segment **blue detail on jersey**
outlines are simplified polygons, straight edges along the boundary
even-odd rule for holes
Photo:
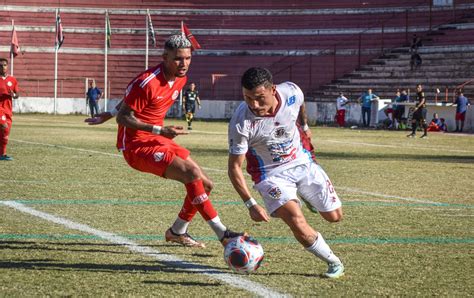
[[[294,95],[290,97],[287,99],[287,105],[289,106],[293,105],[296,101],[296,96]]]
[[[262,158],[259,156],[254,148],[249,148],[249,150],[247,153],[247,170],[252,177],[252,180],[257,183],[261,181],[266,179],[267,177],[265,169],[265,165]]]

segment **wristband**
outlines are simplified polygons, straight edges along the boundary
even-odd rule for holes
[[[251,197],[250,199],[244,202],[245,206],[249,209],[253,206],[257,205],[257,203],[255,199]]]
[[[116,107],[109,112],[113,118],[114,117],[119,113],[117,112],[119,112]]]
[[[162,127],[158,125],[154,125],[152,130],[152,134],[159,135],[160,135],[160,133],[162,129]]]
[[[305,124],[303,127],[303,131],[305,131],[309,130],[309,128],[308,124]]]

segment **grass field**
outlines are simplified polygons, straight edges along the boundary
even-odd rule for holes
[[[283,223],[275,219],[268,223],[253,223],[227,178],[227,124],[222,122],[195,122],[193,132],[176,140],[191,151],[193,158],[199,162],[216,183],[211,197],[225,224],[235,230],[247,230],[261,242],[267,255],[263,265],[255,275],[243,276],[232,274],[223,263],[223,249],[206,223],[198,216],[192,223],[190,232],[208,245],[202,250],[185,248],[164,242],[164,233],[176,216],[185,195],[181,184],[138,172],[129,167],[115,149],[116,126],[114,121],[95,127],[86,126],[80,116],[15,115],[8,152],[16,160],[0,164],[0,296],[97,296],[254,296],[258,295],[321,296],[472,296],[474,292],[474,194],[474,135],[432,134],[426,140],[405,138],[405,132],[356,130],[313,127],[313,142],[317,148],[319,161],[331,178],[343,202],[345,217],[341,223],[329,224],[319,216],[304,210],[310,224],[321,232],[334,250],[345,262],[346,276],[338,280],[321,279],[318,275],[326,270],[326,265],[313,257],[300,246]],[[185,121],[171,120],[167,124],[178,123],[182,125]]]

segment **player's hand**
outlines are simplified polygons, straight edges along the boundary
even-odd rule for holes
[[[198,105],[198,109],[200,110],[201,109],[201,105]]]
[[[264,208],[258,205],[253,205],[249,210],[250,217],[255,221],[258,222],[264,221],[267,222],[271,219],[270,218],[266,212]]]
[[[87,123],[90,125],[98,125],[103,123],[114,117],[108,112],[104,112],[102,113],[101,113],[92,118],[88,118],[83,121]]]
[[[170,139],[172,139],[179,135],[184,135],[189,133],[183,129],[185,128],[182,126],[177,126],[171,125],[173,126],[167,126],[162,128],[160,134],[161,135]]]
[[[311,129],[309,129],[305,131],[304,132],[307,137],[307,138],[311,139],[312,135]]]

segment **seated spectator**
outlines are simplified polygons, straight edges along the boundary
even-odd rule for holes
[[[428,131],[435,132],[442,131],[441,128],[442,123],[440,118],[439,117],[437,113],[434,113],[433,116],[433,118],[428,126]]]
[[[439,127],[440,129],[440,131],[444,132],[448,132],[447,124],[445,122],[445,118],[440,118],[441,124]]]

